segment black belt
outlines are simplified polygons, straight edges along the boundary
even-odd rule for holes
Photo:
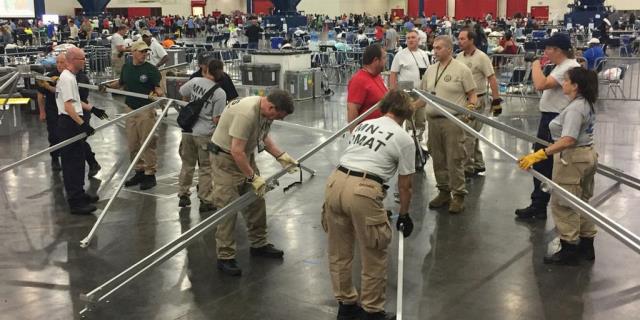
[[[66,114],[58,114],[58,117],[67,118],[75,122],[75,120],[73,120],[73,118]],[[81,117],[85,116],[81,113],[79,114],[77,114]]]
[[[351,170],[342,166],[338,166],[338,170],[348,175],[358,177],[363,177],[379,183],[382,185],[384,184],[384,180],[381,178],[373,174],[356,171]]]
[[[210,141],[207,145],[207,150],[212,153],[214,154],[223,153],[228,155],[232,155],[227,151],[215,144],[211,142]]]

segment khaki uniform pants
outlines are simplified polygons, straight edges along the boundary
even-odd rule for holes
[[[156,114],[155,109],[151,108],[141,112],[131,117],[126,119],[126,132],[130,159],[133,160],[140,149],[144,141],[152,130],[156,120]],[[154,134],[138,161],[133,168],[137,171],[144,171],[146,175],[151,175],[155,174],[157,166],[157,155],[156,157],[157,139],[155,132]],[[126,109],[131,112],[131,107]]]
[[[465,165],[465,171],[469,172],[473,172],[477,169],[485,168],[485,164],[483,159],[483,155],[479,147],[479,140],[469,133],[465,131],[467,137],[465,143],[465,149],[468,155]],[[486,96],[478,97],[478,103],[476,111],[482,114],[486,114]],[[468,125],[478,132],[482,129],[483,123],[476,119],[469,121]]]
[[[354,254],[355,239],[357,241],[361,258],[362,267],[361,276],[361,305],[368,312],[376,312],[384,310],[387,275],[387,250],[392,238],[391,226],[382,203],[386,193],[380,184],[369,179],[351,176],[336,170],[328,179],[325,191],[325,201],[322,214],[322,226],[328,234],[328,246],[329,266],[334,294],[337,300],[348,304],[355,303],[358,299],[358,294],[352,282],[352,265]]]
[[[167,70],[163,71],[160,71],[161,74],[160,87],[165,96],[167,95]]]
[[[465,184],[464,168],[464,164],[467,158],[464,145],[466,138],[464,130],[451,121],[443,117],[428,117],[428,123],[429,127],[427,144],[433,163],[433,167],[438,189],[444,192],[450,192],[454,195],[465,195],[467,192]]]
[[[416,126],[418,132],[421,133],[425,131],[426,129],[426,123],[427,119],[426,110],[425,108],[418,108],[414,113],[412,119],[414,122]],[[406,124],[406,129],[409,130],[413,130],[413,126],[411,122],[412,121],[407,121]],[[420,140],[422,137],[419,136]]]
[[[211,138],[207,136],[195,136],[189,133],[182,133],[182,138],[179,149],[179,153],[182,163],[179,179],[179,196],[189,196],[196,164],[198,165],[198,197],[201,202],[212,203],[212,190],[213,184],[211,176],[211,164],[207,145]]]
[[[596,171],[597,161],[597,155],[592,146],[587,147],[579,147],[567,149],[560,154],[554,154],[553,173],[553,181],[569,192],[586,202],[593,196],[594,182],[594,176]],[[570,242],[576,242],[580,237],[593,238],[597,232],[595,224],[590,220],[570,207],[566,201],[552,193],[551,202],[552,213],[554,220],[560,239]],[[561,156],[564,161],[566,164],[561,161]]]
[[[211,155],[212,177],[215,182],[212,191],[212,197],[214,206],[218,208],[224,207],[247,192],[254,192],[251,184],[246,182],[246,178],[237,166],[231,155],[220,153]],[[266,204],[264,198],[259,198],[245,209],[243,213],[248,231],[248,236],[251,247],[256,248],[261,247],[267,244]],[[234,233],[237,217],[237,213],[231,213],[224,218],[222,222],[218,225],[215,232],[217,251],[217,257],[220,259],[231,259],[235,258],[236,250],[236,242],[234,238]],[[259,175],[253,153],[250,157],[250,163],[255,173]]]
[[[119,55],[112,55],[111,58],[111,67],[113,72],[116,77],[119,77],[121,73],[123,65],[124,65],[124,56],[120,57],[117,56]]]

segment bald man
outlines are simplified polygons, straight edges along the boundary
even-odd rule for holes
[[[73,47],[66,52],[66,68],[61,73],[55,88],[55,99],[58,112],[57,133],[61,142],[84,132],[88,136],[92,135],[95,131],[83,117],[85,112],[90,112],[101,118],[107,117],[103,109],[94,108],[81,100],[76,78],[76,74],[83,69],[85,62],[85,54],[83,50]],[[98,196],[91,196],[85,193],[84,188],[85,158],[85,140],[80,140],[61,148],[63,178],[66,195],[71,214],[87,215],[96,210],[94,203],[98,200]]]
[[[60,142],[57,133],[58,110],[56,104],[55,98],[56,82],[62,72],[66,67],[66,63],[65,54],[60,54],[56,60],[56,70],[55,70],[44,75],[54,80],[50,82],[40,80],[38,81],[37,96],[39,111],[39,120],[46,123],[48,135],[48,139],[50,146],[52,146]],[[51,157],[51,167],[52,171],[60,171],[61,169],[59,158],[60,156],[60,151],[58,150],[50,153]]]

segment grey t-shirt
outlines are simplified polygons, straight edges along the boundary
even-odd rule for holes
[[[386,48],[384,48],[388,51],[395,51],[397,46],[398,39],[399,37],[397,31],[393,28],[389,28],[385,33],[385,39],[387,42]]]
[[[558,86],[543,91],[539,107],[541,112],[549,112],[560,113],[569,103],[569,98],[563,93],[562,88],[565,73],[570,69],[574,67],[580,67],[579,63],[574,59],[566,59],[561,63],[555,66],[555,67],[551,72],[549,76],[554,78],[558,85]]]
[[[593,135],[595,120],[595,115],[589,103],[583,97],[577,97],[555,118],[550,122],[549,127],[552,138],[555,142],[562,137],[571,137],[577,140],[575,147],[593,145]]]
[[[193,135],[202,136],[211,136],[216,128],[216,124],[212,120],[221,115],[226,105],[226,92],[220,87],[214,91],[214,92],[203,107],[196,122],[193,127],[192,132]],[[193,101],[200,98],[205,95],[205,93],[215,85],[215,82],[209,79],[201,77],[197,77],[190,80],[180,87],[179,91],[182,97],[189,97],[190,101]]]

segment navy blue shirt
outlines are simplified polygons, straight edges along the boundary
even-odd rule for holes
[[[594,70],[598,61],[605,57],[604,51],[603,50],[601,46],[593,46],[595,47],[591,47],[584,52],[583,56],[587,61],[588,69],[590,70]]]

